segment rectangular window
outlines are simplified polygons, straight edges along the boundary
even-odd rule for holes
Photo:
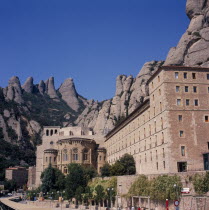
[[[181,146],[181,155],[184,156],[185,156],[185,146]]]
[[[182,122],[182,118],[183,119],[182,115],[178,115],[178,121],[181,122]]]
[[[185,92],[188,92],[189,91],[189,87],[187,86],[185,86]]]
[[[179,92],[180,88],[179,86],[176,86],[176,92]]]
[[[209,118],[206,114],[205,118],[205,122],[209,122]]]
[[[179,132],[179,136],[182,137],[184,137],[184,131],[180,130]]]
[[[178,79],[178,72],[175,72],[175,79]]]
[[[198,99],[195,99],[194,101],[194,105],[197,106],[198,106],[199,102],[198,104]]]
[[[187,162],[177,162],[178,173],[179,172],[186,172],[187,170]]]
[[[209,74],[207,74],[207,80],[209,80]]]
[[[197,87],[195,86],[193,86],[193,92],[196,93],[197,93]]]
[[[187,79],[187,73],[184,73],[184,79]]]
[[[180,106],[181,104],[181,99],[177,99],[177,105]]]
[[[196,73],[192,73],[192,78],[195,79],[196,79]]]
[[[189,106],[190,100],[188,99],[186,99],[186,106]]]
[[[163,161],[163,166],[165,170],[165,161]]]
[[[158,171],[158,162],[156,162],[156,167]]]

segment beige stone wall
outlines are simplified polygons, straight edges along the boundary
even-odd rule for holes
[[[208,139],[209,131],[209,122],[205,122],[205,116],[209,116],[209,81],[207,77],[209,70],[205,70],[188,68],[174,67],[174,69],[168,68],[163,69],[156,74],[149,83],[149,93],[150,97],[149,102],[145,102],[139,109],[134,111],[128,118],[108,135],[105,144],[107,151],[107,161],[112,164],[126,153],[133,155],[136,162],[136,169],[138,174],[152,174],[173,173],[178,172],[177,162],[187,162],[187,170],[190,171],[204,170],[203,163],[203,153],[209,153]],[[182,115],[182,121],[178,122],[178,115]],[[177,105],[177,99],[181,99],[181,105]],[[185,150],[185,156],[182,156],[182,146]],[[195,100],[198,100],[198,106],[193,105]],[[180,137],[180,132],[184,131],[182,137]],[[188,104],[189,98],[189,105],[186,105],[186,99]],[[187,78],[184,78],[186,73]],[[180,90],[177,93],[176,89]]]
[[[104,160],[102,161],[98,160],[97,158],[100,152],[96,152],[99,146],[103,146],[104,142],[104,137],[92,134],[92,132],[85,128],[77,127],[71,127],[61,128],[58,126],[54,126],[50,127],[44,127],[44,133],[42,139],[42,145],[37,146],[36,159],[36,187],[40,186],[41,182],[40,178],[41,174],[46,167],[51,163],[53,167],[59,168],[64,174],[68,174],[68,164],[74,162],[80,164],[89,165],[93,165],[97,169],[103,166],[105,162]],[[101,154],[103,159],[106,158],[106,149]],[[74,149],[77,149],[77,156],[73,156]]]

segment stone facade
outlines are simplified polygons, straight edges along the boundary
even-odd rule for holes
[[[27,184],[28,174],[28,170],[24,167],[9,167],[11,168],[7,168],[5,172],[5,178],[8,180],[12,180],[16,182],[17,186],[17,187],[21,187],[22,188],[24,184]]]
[[[51,164],[55,167],[59,169],[66,175],[68,172],[68,164],[72,163],[76,163],[81,164],[87,166],[92,166],[97,170],[99,174],[100,168],[104,165],[106,158],[106,151],[103,147],[104,142],[104,138],[102,136],[94,135],[93,136],[93,132],[86,128],[78,127],[67,127],[61,128],[57,126],[53,126],[51,127],[44,127],[44,133],[42,139],[42,144],[37,147],[36,172],[36,187],[38,187],[41,183],[40,177],[42,172]]]
[[[36,167],[34,166],[30,167],[29,166],[28,173],[28,186],[29,190],[31,190],[35,188],[36,176]]]
[[[136,170],[138,174],[153,174],[172,173],[188,171],[200,171],[209,169],[209,140],[207,137],[209,133],[209,68],[171,66],[163,66],[148,80],[149,90],[149,98],[116,127],[110,132],[106,136],[105,146],[107,150],[107,161],[112,164],[126,153],[133,155],[136,162]]]

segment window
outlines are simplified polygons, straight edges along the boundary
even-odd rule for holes
[[[153,102],[154,100],[155,98],[153,93],[153,95]]]
[[[158,76],[158,82],[160,82],[160,76]]]
[[[165,158],[165,152],[163,147],[162,151],[163,153],[163,158]]]
[[[56,157],[54,157],[54,162],[56,162]]]
[[[186,172],[187,170],[187,162],[177,162],[178,173],[179,172]]]
[[[197,93],[197,87],[195,86],[193,86],[193,92],[196,93]]]
[[[195,79],[196,79],[196,73],[192,73],[192,78]]]
[[[164,142],[164,133],[162,131],[162,145]]]
[[[150,152],[150,157],[152,162],[152,152]]]
[[[207,145],[209,151],[209,142],[207,142]]]
[[[186,106],[189,106],[190,100],[188,99],[186,99]]]
[[[55,129],[55,134],[57,134],[57,129]]]
[[[189,87],[187,86],[185,86],[185,92],[188,92],[189,91]]]
[[[184,79],[187,79],[187,73],[185,71],[184,75]]]
[[[160,101],[160,110],[162,113],[162,103]]]
[[[198,99],[195,99],[194,101],[194,105],[197,106],[198,106]]]
[[[156,162],[156,167],[158,171],[158,162]]]
[[[73,132],[71,130],[69,133],[70,136],[73,136]]]
[[[209,74],[207,74],[207,80],[209,80]]]
[[[181,104],[181,99],[177,99],[177,105],[180,106]]]
[[[179,136],[182,137],[184,136],[184,131],[180,130],[179,132]]]
[[[175,71],[175,79],[178,79],[178,75],[179,76],[177,71],[176,73]]]
[[[67,174],[68,170],[67,172],[67,167],[64,167],[64,174]]]
[[[205,122],[209,122],[209,119],[207,115],[205,117]]]
[[[88,150],[86,149],[84,149],[83,154],[83,160],[88,160]]]
[[[79,149],[75,148],[73,150],[73,160],[78,160],[78,150]]]
[[[51,163],[51,157],[49,157],[49,163]]]
[[[46,156],[46,161],[47,163],[48,159]]]
[[[46,130],[46,136],[49,136],[49,130]]]
[[[159,95],[161,95],[161,89],[159,89]]]
[[[181,146],[181,156],[185,156],[185,146]]]
[[[181,122],[182,122],[183,119],[182,115],[178,115],[178,121]]]
[[[176,86],[176,92],[179,92],[180,88],[179,86]]]
[[[152,83],[152,88],[154,88],[153,81]]]
[[[163,161],[163,166],[165,170],[165,161]]]
[[[50,141],[50,145],[53,145],[53,141]]]

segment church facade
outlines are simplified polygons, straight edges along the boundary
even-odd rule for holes
[[[100,169],[104,164],[106,160],[106,149],[102,146],[104,142],[103,137],[95,135],[88,128],[76,127],[66,127],[62,128],[58,126],[52,126],[48,127],[46,126],[43,131],[42,144],[37,147],[36,168],[36,178],[35,187],[40,186],[41,182],[40,177],[42,172],[51,164],[52,166],[57,168],[61,171],[66,175],[68,172],[68,165],[71,163],[76,163],[81,164],[87,166],[93,166],[100,174]]]

